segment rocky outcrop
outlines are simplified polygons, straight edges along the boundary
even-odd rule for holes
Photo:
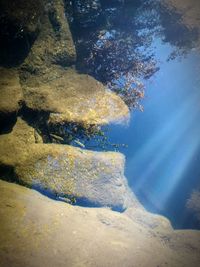
[[[20,67],[20,81],[23,91],[23,99],[17,73],[10,79],[14,71],[6,69],[2,73],[2,82],[5,84],[0,84],[2,92],[0,111],[6,110],[5,105],[8,105],[15,110],[19,110],[18,103],[23,101],[26,106],[32,110],[37,111],[44,111],[50,113],[49,124],[62,124],[67,122],[71,122],[88,124],[106,124],[112,122],[120,122],[128,119],[129,115],[129,109],[122,100],[115,94],[106,90],[102,84],[91,77],[87,75],[77,73],[72,67],[76,60],[76,53],[74,44],[67,20],[65,16],[65,10],[63,0],[52,1],[48,0],[37,0],[35,4],[31,0],[29,10],[26,1],[20,0],[19,7],[11,1],[7,2],[3,0],[2,7],[5,12],[4,19],[9,19],[14,26],[20,31],[19,46],[14,40],[10,40],[8,36],[4,36],[3,40],[9,43],[13,44],[13,50],[20,46],[24,52],[12,50],[17,55],[24,54],[25,59]],[[28,36],[35,32],[36,36],[32,44]],[[7,89],[6,82],[9,86],[12,80],[12,91]],[[11,101],[16,103],[16,106],[11,106]],[[7,34],[16,35],[13,31]],[[16,7],[16,15],[14,10]],[[6,50],[8,45],[5,45]],[[19,24],[21,28],[18,29]]]
[[[74,147],[51,144],[43,144],[36,125],[34,129],[17,116],[21,116],[31,124],[38,123],[36,118],[27,118],[39,114],[46,114],[39,118],[47,128],[68,123],[74,123],[84,125],[100,125],[112,122],[121,122],[127,120],[129,113],[128,106],[115,94],[106,90],[102,84],[88,75],[79,74],[70,66],[75,63],[76,53],[70,30],[65,16],[63,0],[55,1],[44,1],[42,5],[38,5],[39,12],[35,15],[34,20],[30,19],[30,26],[25,19],[22,30],[25,32],[22,41],[26,38],[29,30],[37,33],[37,37],[30,46],[28,55],[20,68],[20,83],[17,71],[10,69],[3,69],[1,88],[2,92],[0,111],[5,113],[7,118],[7,113],[13,113],[17,122],[12,130],[13,124],[6,133],[0,136],[0,150],[5,152],[0,155],[0,168],[3,179],[8,179],[39,190],[49,191],[65,200],[75,198],[79,204],[95,206],[108,206],[114,209],[123,210],[135,201],[129,189],[123,173],[124,169],[124,158],[122,154],[109,152],[104,153],[82,150]],[[26,4],[21,0],[21,9],[25,12],[24,16],[13,19],[13,21],[19,21],[34,10],[26,10]],[[9,1],[8,9],[13,7]],[[7,15],[12,17],[11,9]]]
[[[65,67],[74,64],[76,60],[76,54],[75,47],[73,42],[72,37],[67,20],[65,16],[64,4],[62,0],[58,0],[54,1],[46,1],[44,13],[41,23],[41,27],[40,32],[36,40],[31,48],[30,52],[28,56],[21,67],[21,77],[22,81],[26,81],[33,76],[37,75],[37,80],[45,80],[45,74],[47,79],[50,77],[50,80],[54,76],[60,71],[59,66]]]
[[[125,210],[129,205],[141,206],[133,196],[128,187],[124,173],[124,157],[122,154],[113,152],[99,152],[83,150],[72,146],[51,144],[35,144],[34,129],[30,127],[22,120],[19,117],[17,123],[13,130],[10,134],[0,136],[0,150],[5,152],[0,157],[0,167],[5,170],[5,177],[7,174],[7,170],[13,169],[13,179],[22,184],[48,192],[49,191],[63,197],[71,199],[75,198],[79,205],[100,206],[107,206],[117,210]]]
[[[0,32],[0,52],[0,65],[7,66],[17,66],[22,63],[28,54],[31,47],[33,43],[37,37],[41,27],[41,19],[44,13],[44,0],[29,0],[31,1],[23,0],[14,1],[10,0],[0,0],[0,25],[1,23]]]
[[[127,217],[124,213],[114,212],[108,209],[100,208],[97,209],[76,207],[65,203],[55,201],[47,198],[34,191],[21,186],[0,181],[0,251],[1,267],[8,267],[6,266],[19,267],[27,266],[38,267],[46,265],[51,267],[58,266],[62,267],[69,266],[75,267],[80,266],[130,267],[134,266],[149,267],[161,266],[180,267],[194,267],[199,266],[200,260],[200,231],[168,231],[164,230],[162,234],[150,229],[144,227],[132,218]],[[147,216],[144,211],[143,217]]]
[[[60,124],[68,122],[72,122],[90,124],[106,124],[112,122],[126,122],[129,118],[129,110],[120,97],[113,93],[105,90],[103,85],[90,76],[83,74],[78,74],[74,69],[69,69],[68,71],[62,72],[62,76],[47,83],[34,84],[36,86],[24,86],[23,91],[25,103],[27,107],[33,110],[50,112],[49,124]]]

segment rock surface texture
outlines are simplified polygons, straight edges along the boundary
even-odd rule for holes
[[[47,265],[51,267],[60,266],[77,266],[101,266],[108,267],[112,266],[119,267],[123,266],[128,267],[138,266],[145,267],[165,266],[176,267],[195,267],[199,266],[200,258],[200,233],[197,231],[166,231],[165,229],[161,232],[146,227],[122,213],[114,212],[104,208],[99,209],[75,207],[68,204],[51,200],[34,191],[18,185],[10,184],[0,180],[0,216],[1,220],[0,229],[0,266],[23,267],[27,266],[36,267]],[[143,217],[146,216],[144,211]]]
[[[31,48],[29,53],[22,65],[22,71],[21,75],[24,79],[28,79],[33,75],[44,76],[46,73],[48,77],[51,71],[51,76],[56,75],[57,66],[69,66],[76,62],[76,54],[75,47],[73,42],[72,37],[67,20],[65,16],[63,0],[57,0],[55,1],[45,1],[44,15],[41,19],[41,27],[40,31],[36,40]],[[44,80],[44,77],[41,78]]]
[[[75,197],[78,202],[93,206],[107,206],[119,210],[123,210],[132,205],[140,206],[129,189],[124,174],[124,157],[122,154],[113,152],[99,152],[83,150],[72,146],[52,144],[35,144],[34,129],[27,125],[22,119],[18,118],[17,123],[13,130],[10,134],[1,135],[0,142],[0,150],[5,152],[0,155],[0,165],[5,171],[5,175],[9,174],[8,170],[13,169],[13,179],[25,185],[43,190],[47,190],[62,196],[66,196],[70,198]]]
[[[129,109],[120,98],[120,97],[113,93],[105,90],[104,86],[89,75],[79,74],[74,69],[70,69],[67,71],[63,72],[61,77],[52,80],[47,83],[43,83],[32,86],[25,86],[23,89],[25,103],[27,107],[33,110],[50,112],[49,124],[62,124],[68,122],[73,122],[89,124],[107,124],[111,122],[126,122],[129,118]]]

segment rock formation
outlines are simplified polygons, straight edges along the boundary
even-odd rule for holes
[[[86,203],[93,206],[108,206],[114,209],[123,210],[132,203],[134,199],[128,187],[124,174],[124,158],[121,154],[108,152],[104,153],[84,150],[65,145],[43,144],[43,139],[40,135],[36,126],[38,118],[33,120],[34,129],[25,122],[29,115],[34,117],[34,112],[45,115],[40,118],[48,131],[50,127],[61,125],[65,127],[67,123],[75,123],[84,127],[107,124],[111,122],[120,123],[126,121],[129,117],[129,110],[119,96],[105,89],[103,85],[90,76],[77,73],[73,66],[76,59],[76,51],[65,15],[63,1],[41,1],[40,10],[32,10],[34,19],[28,21],[27,17],[31,11],[27,9],[26,1],[21,1],[19,9],[26,14],[21,16],[19,10],[14,14],[15,5],[10,1],[2,3],[2,7],[5,11],[5,20],[18,29],[19,25],[26,34],[35,33],[36,38],[29,51],[28,55],[20,66],[14,69],[1,68],[1,103],[0,110],[6,119],[11,113],[16,119],[0,138],[1,157],[0,163],[3,178],[11,180],[27,186],[49,191],[59,197],[76,198],[77,203]]]
[[[0,227],[0,267],[8,267],[6,266],[18,267],[28,266],[37,267],[47,265],[51,267],[58,266],[62,267],[67,266],[103,266],[108,267],[112,266],[119,267],[123,266],[130,267],[134,266],[149,267],[161,266],[180,267],[198,267],[200,258],[200,233],[197,231],[175,231],[163,229],[159,231],[148,227],[145,227],[133,217],[131,218],[123,213],[116,212],[103,208],[85,208],[71,205],[49,199],[34,191],[21,186],[0,181],[0,216],[1,220]],[[143,217],[147,216],[144,211]]]
[[[6,170],[3,175],[7,175],[9,169],[13,169],[13,175],[10,179],[33,188],[37,188],[44,191],[49,191],[61,197],[67,197],[71,199],[75,197],[77,203],[94,206],[107,206],[121,211],[131,205],[140,206],[140,205],[133,196],[128,187],[124,173],[124,157],[122,154],[113,152],[101,152],[89,151],[67,145],[47,144],[35,143],[34,129],[27,125],[22,119],[18,118],[17,123],[10,134],[1,135],[0,142],[0,150],[5,152],[0,155],[0,164],[2,171]]]
[[[187,231],[174,232],[167,218],[146,212],[129,188],[124,173],[125,158],[122,154],[115,152],[98,152],[74,147],[63,142],[54,145],[49,137],[51,128],[62,126],[66,128],[70,122],[83,128],[97,127],[111,123],[125,123],[129,118],[129,109],[119,96],[105,88],[102,83],[85,74],[78,73],[75,66],[77,56],[73,40],[65,14],[63,0],[39,0],[21,1],[0,0],[0,20],[3,24],[4,30],[0,28],[0,38],[4,38],[0,48],[4,55],[0,55],[0,121],[6,124],[1,128],[0,144],[0,267],[30,266],[35,267],[45,266],[134,266],[197,266],[199,261],[200,233]],[[32,188],[51,196],[54,200],[43,196]],[[76,202],[79,206],[72,206],[66,202]],[[79,207],[82,205],[94,208]],[[42,126],[45,133],[40,132]]]

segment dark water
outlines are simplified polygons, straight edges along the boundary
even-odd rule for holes
[[[118,6],[105,4],[99,13],[95,7],[96,13],[85,12],[79,19],[72,20],[72,29],[74,26],[74,37],[77,43],[79,58],[77,66],[81,71],[91,74],[109,87],[112,82],[124,85],[125,69],[129,73],[128,63],[134,60],[144,65],[139,72],[136,66],[131,73],[142,85],[142,89],[145,89],[145,97],[141,102],[144,108],[144,113],[134,109],[138,105],[124,98],[132,109],[130,122],[128,126],[121,126],[115,125],[107,127],[106,134],[110,143],[127,144],[127,148],[120,146],[118,150],[126,155],[126,168],[125,173],[130,186],[139,199],[149,211],[162,214],[168,217],[176,228],[200,228],[199,224],[186,208],[186,203],[194,189],[200,187],[200,125],[198,121],[200,112],[200,80],[199,76],[200,62],[200,56],[196,49],[194,44],[198,35],[196,30],[190,30],[185,25],[180,23],[180,14],[173,10],[169,12],[160,6],[159,1],[140,1],[124,10],[122,6]],[[124,47],[124,53],[119,53],[120,45],[116,50],[109,51],[105,44],[105,39],[115,41],[113,37],[117,31],[118,42],[122,39],[126,40],[126,37],[133,38],[130,42],[131,46],[131,54],[126,54],[130,47]],[[103,41],[99,32],[103,32]],[[110,145],[109,149],[117,149]],[[110,88],[116,90],[116,86]],[[108,20],[106,25],[105,18]]]

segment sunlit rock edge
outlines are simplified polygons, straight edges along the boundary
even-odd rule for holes
[[[32,110],[50,112],[49,123],[52,124],[61,124],[69,122],[102,125],[112,123],[127,123],[130,117],[129,110],[121,98],[112,92],[106,90],[104,86],[89,75],[79,74],[72,68],[65,71],[60,72],[60,77],[46,83],[40,83],[33,85],[28,84],[22,85],[25,105]]]

